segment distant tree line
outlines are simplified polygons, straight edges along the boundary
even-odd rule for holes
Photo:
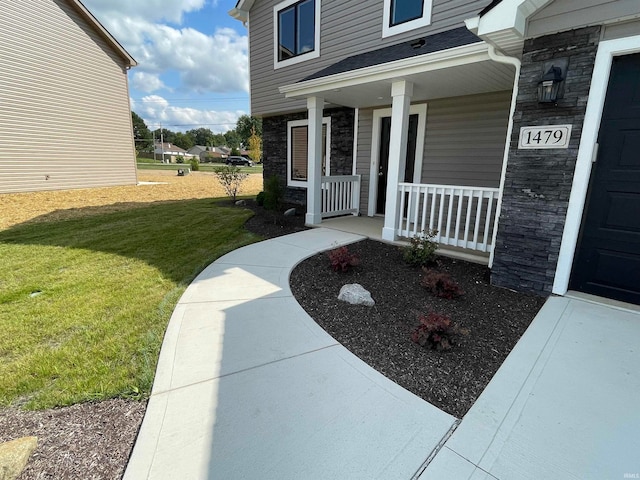
[[[258,152],[258,159],[261,142],[262,132],[262,120],[245,114],[237,120],[235,128],[222,134],[213,133],[209,128],[200,128],[189,130],[185,132],[175,132],[164,128],[151,131],[140,116],[132,111],[133,132],[137,151],[142,152],[153,152],[153,141],[154,135],[157,142],[162,138],[164,142],[173,144],[186,150],[198,145],[209,147],[225,146],[234,150],[249,149],[253,152],[252,157]]]

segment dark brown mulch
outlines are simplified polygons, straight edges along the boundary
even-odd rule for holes
[[[331,271],[326,253],[317,255],[303,262],[291,273],[291,288],[298,302],[324,329],[357,356],[390,379],[427,401],[458,418],[462,418],[486,386],[543,304],[545,299],[491,286],[488,282],[487,267],[440,256],[437,268],[451,274],[465,293],[461,298],[450,300],[434,297],[420,285],[422,270],[404,264],[399,247],[368,240],[349,246],[349,250],[359,255],[361,264],[345,274]],[[416,317],[429,312],[443,313],[470,333],[456,337],[460,342],[448,351],[438,351],[419,346],[411,341],[411,333],[419,323]],[[337,300],[340,288],[347,283],[358,283],[371,292],[376,305],[372,307],[356,306]]]
[[[38,436],[38,445],[19,480],[70,479],[118,479],[122,477],[141,422],[146,408],[146,402],[115,399],[106,401],[80,404],[69,407],[39,411],[25,411],[13,408],[0,409],[0,443],[24,436]]]
[[[251,209],[255,215],[246,222],[245,227],[250,231],[267,239],[301,231],[306,230],[305,221],[304,209],[298,205],[288,204],[284,205],[281,210],[283,212],[291,208],[296,209],[296,215],[292,216],[285,216],[280,213],[267,210],[263,207],[256,204],[255,200],[246,200],[245,207]]]

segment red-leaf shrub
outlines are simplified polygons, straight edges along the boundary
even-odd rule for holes
[[[346,246],[343,246],[330,251],[328,254],[329,259],[331,268],[335,271],[339,271],[344,272],[348,271],[350,267],[356,267],[359,263],[359,258],[357,254],[350,252]]]
[[[421,281],[421,284],[434,295],[441,298],[452,299],[457,298],[465,293],[463,291],[460,287],[453,279],[450,274],[430,269],[423,269],[425,273]]]
[[[467,334],[465,330],[461,329],[448,317],[442,314],[431,312],[429,314],[419,316],[420,325],[414,330],[411,337],[412,341],[422,346],[428,346],[433,349],[442,350],[447,350],[451,348],[454,343],[454,337],[458,334]]]

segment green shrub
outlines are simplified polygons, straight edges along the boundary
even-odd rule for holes
[[[415,266],[427,266],[435,263],[437,244],[432,239],[437,233],[436,229],[431,231],[423,232],[417,235],[410,240],[410,245],[403,247],[403,258],[406,263]]]
[[[199,171],[199,160],[195,158],[192,158],[190,161],[191,170],[194,171]]]
[[[230,196],[235,203],[237,195],[240,192],[243,181],[248,177],[248,173],[243,173],[238,167],[225,165],[214,169],[214,173],[217,177],[218,181],[220,182],[228,196]]]
[[[180,156],[177,156],[176,159],[176,163],[180,164],[184,164],[184,157]]]
[[[268,210],[280,210],[282,207],[283,199],[284,195],[284,191],[282,187],[278,178],[274,175],[269,178],[265,183],[264,188],[264,207]]]
[[[265,197],[265,193],[266,192],[262,191],[258,193],[256,197],[256,201],[257,205],[262,206],[264,205]]]

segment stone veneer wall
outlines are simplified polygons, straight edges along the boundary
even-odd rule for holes
[[[601,28],[595,26],[527,40],[524,46],[519,88],[505,181],[503,201],[498,230],[491,279],[494,285],[545,295],[551,294],[575,167],[593,69]],[[517,150],[520,127],[571,123],[572,131],[569,149],[533,150]],[[568,59],[564,98],[559,100],[557,106],[541,104],[537,102],[537,86],[544,72],[545,63],[560,58]]]
[[[307,111],[283,115],[263,118],[263,160],[264,166],[263,175],[264,181],[275,175],[280,179],[282,185],[287,186],[287,122],[307,118]],[[324,110],[323,116],[331,116],[331,162],[330,171],[331,175],[348,175],[352,174],[353,154],[354,122],[354,110],[350,108],[335,108]],[[286,187],[284,201],[302,205],[306,205],[306,188]]]

